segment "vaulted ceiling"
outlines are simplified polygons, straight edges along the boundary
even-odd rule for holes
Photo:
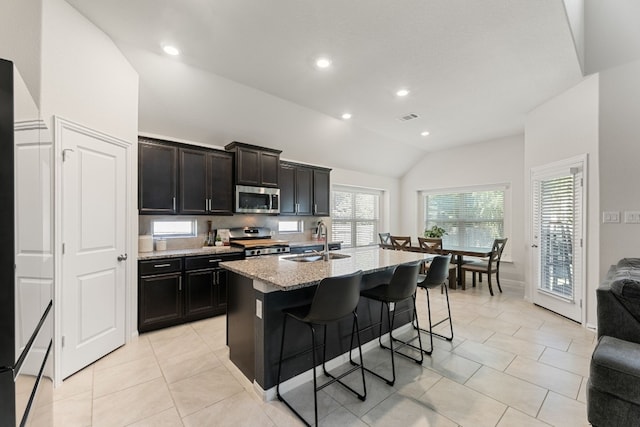
[[[109,0],[66,0],[114,40],[140,75],[140,131],[217,145],[236,140],[283,149],[285,158],[399,177],[428,152],[523,133],[525,113],[581,80],[582,73],[562,0],[315,0]],[[315,67],[315,59],[322,54],[331,58],[333,64],[325,70]],[[161,50],[164,44],[176,45],[182,54],[170,58]],[[411,112],[419,117],[406,122],[397,119]],[[404,87],[411,92],[400,98],[395,92]],[[340,116],[349,111],[353,117],[346,122]]]

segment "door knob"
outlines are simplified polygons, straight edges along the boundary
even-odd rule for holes
[[[127,260],[128,256],[127,254],[122,254],[117,257],[117,260],[121,262],[122,261],[123,261]]]

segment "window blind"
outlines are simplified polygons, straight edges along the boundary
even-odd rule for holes
[[[504,237],[505,188],[477,191],[464,191],[436,194],[424,194],[424,208],[425,228],[430,228],[436,225],[445,229],[447,233],[443,238],[443,244],[451,246],[484,247],[490,247],[494,239]]]
[[[332,206],[331,217],[332,221],[331,234],[332,241],[343,241],[343,247],[353,247],[373,245],[377,244],[377,236],[380,217],[380,198],[381,192],[373,190],[343,187],[337,187],[332,192]]]

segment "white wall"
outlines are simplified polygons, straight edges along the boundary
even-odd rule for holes
[[[530,282],[530,229],[530,172],[531,168],[574,157],[586,153],[588,157],[587,201],[586,280],[586,302],[587,324],[595,325],[595,290],[600,283],[599,194],[598,105],[598,76],[594,75],[535,109],[527,115],[525,126],[524,166],[525,182],[524,186],[525,194],[525,227],[526,231],[524,248],[527,259],[525,277],[529,283],[526,293],[527,298],[532,298],[534,285]]]
[[[624,211],[640,211],[640,129],[637,122],[640,117],[640,60],[617,68],[610,69],[600,73],[600,147],[599,151],[600,161],[600,201],[601,211],[621,211],[621,224],[601,224],[600,247],[601,257],[600,261],[601,275],[605,274],[610,266],[623,257],[640,257],[640,224],[624,224]]]
[[[584,58],[585,54],[584,14],[585,0],[564,0],[567,17],[570,26],[577,55],[581,68],[584,73],[585,66],[585,62]]]
[[[42,0],[1,0],[0,5],[0,57],[13,61],[23,78],[31,95],[38,106],[40,105],[41,78],[41,40]]]
[[[51,116],[57,115],[110,135],[132,142],[137,141],[138,123],[138,75],[114,44],[112,40],[63,0],[43,0],[42,104],[41,109],[43,118],[51,125]]]
[[[524,279],[523,235],[523,198],[523,136],[519,135],[431,153],[418,162],[401,180],[401,208],[399,212],[400,227],[391,230],[391,232],[415,236],[421,235],[424,228],[420,221],[418,198],[418,192],[425,190],[435,190],[494,184],[509,184],[511,189],[511,221],[510,230],[505,230],[509,241],[512,263],[501,263],[501,278],[522,283]]]

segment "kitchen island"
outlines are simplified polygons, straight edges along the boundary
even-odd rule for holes
[[[311,302],[319,281],[326,277],[334,277],[362,270],[364,274],[360,289],[367,289],[388,281],[397,265],[424,259],[426,254],[387,250],[375,247],[331,251],[335,259],[314,261],[308,254],[254,257],[239,261],[224,262],[219,265],[230,271],[229,277],[227,323],[227,341],[230,351],[230,359],[261,392],[266,392],[276,386],[283,317],[282,309]],[[309,331],[308,327],[298,322],[290,322],[287,327],[282,377],[284,381],[311,369],[311,359]],[[346,317],[328,332],[327,361],[349,352],[352,323],[352,319]],[[378,328],[367,328],[380,320],[380,303],[361,298],[357,311],[363,344],[377,338]],[[406,324],[411,320],[409,303],[396,306],[396,328]],[[321,360],[322,348],[317,348],[317,360]],[[322,336],[322,328],[319,328],[319,341]],[[382,331],[388,332],[386,325]],[[306,357],[292,357],[302,355]]]

